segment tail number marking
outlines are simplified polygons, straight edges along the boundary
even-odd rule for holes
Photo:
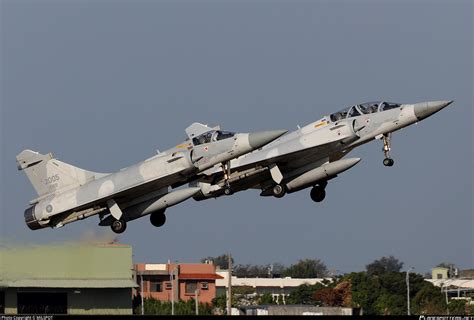
[[[45,185],[49,185],[60,180],[60,178],[58,174],[48,177],[45,179],[44,180]]]

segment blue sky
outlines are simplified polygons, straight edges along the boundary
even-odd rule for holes
[[[159,230],[152,227],[147,218],[132,222],[118,241],[133,245],[135,261],[193,261],[231,251],[238,263],[293,263],[302,258],[319,258],[331,268],[344,272],[360,270],[376,258],[392,254],[421,274],[442,261],[452,262],[463,268],[473,268],[473,134],[472,130],[473,46],[472,1],[253,1],[22,1],[2,0],[1,5],[1,192],[0,237],[4,244],[42,244],[108,237],[113,233],[107,228],[98,227],[96,217],[55,230],[30,231],[24,223],[23,212],[35,194],[26,177],[16,169],[15,155],[27,147],[44,153],[51,151],[61,160],[92,171],[105,172],[115,171],[153,155],[156,150],[173,146],[185,139],[184,128],[196,121],[220,126],[225,130],[245,132],[275,129],[294,129],[352,104],[378,99],[406,103],[433,100],[456,100],[452,106],[416,125],[396,133],[393,138],[394,168],[382,166],[382,145],[378,140],[355,150],[350,155],[363,158],[358,165],[328,184],[326,200],[320,204],[312,203],[307,189],[280,199],[258,197],[258,191],[249,191],[224,198],[199,202],[191,200],[167,210],[167,224]]]

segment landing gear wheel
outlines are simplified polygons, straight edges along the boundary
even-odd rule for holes
[[[151,224],[155,227],[160,227],[164,225],[166,221],[166,216],[164,213],[164,211],[158,211],[160,212],[155,212],[150,215],[150,220]]]
[[[119,220],[117,220],[113,221],[111,227],[112,231],[118,234],[123,233],[126,229],[127,225],[125,220],[121,219]]]
[[[384,158],[383,162],[384,166],[386,166],[390,167],[394,165],[394,161],[391,157],[390,159],[391,141],[391,134],[389,133],[384,135],[383,136],[383,150],[385,158]]]
[[[390,167],[394,165],[394,160],[390,158],[385,158],[383,161],[384,166],[386,166]]]
[[[272,192],[275,198],[280,198],[284,196],[286,192],[285,187],[279,184],[278,184],[273,187]]]
[[[230,187],[226,187],[224,190],[224,194],[227,195],[231,195],[233,193]]]
[[[326,195],[325,189],[323,187],[319,186],[314,186],[311,191],[310,194],[311,199],[315,202],[320,202],[324,200]]]

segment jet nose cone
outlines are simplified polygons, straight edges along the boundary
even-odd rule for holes
[[[284,134],[287,133],[287,130],[276,130],[274,131],[265,131],[261,132],[249,133],[249,142],[250,146],[254,149],[257,149],[265,145],[278,138]]]
[[[420,120],[424,119],[437,112],[449,105],[453,102],[452,100],[450,101],[434,101],[418,103],[414,105],[414,108],[415,116]]]

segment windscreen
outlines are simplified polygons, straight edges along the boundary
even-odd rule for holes
[[[205,144],[217,141],[227,139],[232,137],[236,134],[232,132],[231,132],[216,130],[212,130],[214,131],[209,131],[200,135],[197,137],[193,138],[193,143],[196,147],[198,145]]]
[[[378,112],[379,102],[366,102],[368,103],[363,103],[359,105],[359,109],[365,114],[368,114]]]
[[[380,111],[384,111],[396,108],[400,108],[401,106],[401,104],[389,102],[382,102],[380,107]]]
[[[346,109],[341,110],[330,115],[330,117],[331,121],[335,122],[346,118],[347,115],[350,108],[346,108]]]

